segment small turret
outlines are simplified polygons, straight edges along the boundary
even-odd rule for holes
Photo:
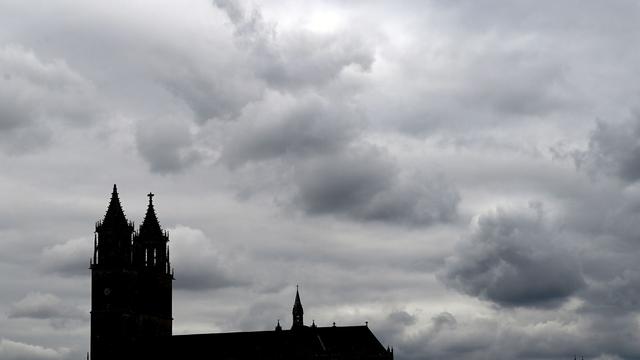
[[[304,326],[303,317],[304,313],[299,294],[299,290],[297,285],[296,288],[296,293],[295,300],[292,313],[293,317],[292,329],[299,328]]]

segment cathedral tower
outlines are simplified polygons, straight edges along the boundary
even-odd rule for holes
[[[127,221],[121,206],[116,186],[114,185],[109,205],[104,219],[96,223],[94,241],[94,255],[90,264],[92,282],[91,293],[91,359],[96,360],[126,358],[126,354],[130,351],[136,331],[135,318],[132,308],[132,290],[136,283],[136,275],[132,270],[131,265],[132,243],[131,243],[134,226],[132,222]]]
[[[96,224],[94,244],[94,254],[90,267],[92,275],[91,304],[91,360],[129,359],[140,354],[139,345],[149,339],[171,335],[172,329],[172,274],[170,266],[168,246],[168,234],[161,229],[153,206],[153,194],[149,194],[149,203],[144,220],[138,231],[134,233],[134,225],[125,218],[120,202],[115,184],[105,218]]]
[[[146,338],[162,336],[172,336],[172,282],[173,278],[169,256],[168,244],[169,240],[168,233],[162,229],[157,218],[153,204],[153,193],[148,193],[149,201],[145,217],[139,230],[133,237],[133,265],[138,273],[139,281],[137,292],[137,301],[136,306],[141,327],[139,335]]]

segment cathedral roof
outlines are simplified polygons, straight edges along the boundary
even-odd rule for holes
[[[122,209],[118,194],[116,185],[114,184],[112,193],[109,205],[106,213],[104,218],[102,222],[103,226],[127,226],[128,224],[127,220]]]
[[[140,236],[149,236],[147,235],[156,236],[163,234],[161,227],[157,218],[153,204],[153,193],[148,193],[149,200],[148,207],[143,221],[140,227]]]
[[[211,354],[215,357],[234,359],[294,359],[298,360],[322,358],[343,359],[392,359],[392,355],[380,343],[367,326],[357,326],[337,327],[326,327],[305,328],[297,331],[292,330],[245,332],[187,335],[172,336],[168,341],[164,341],[162,352],[166,359],[197,358],[202,354]]]

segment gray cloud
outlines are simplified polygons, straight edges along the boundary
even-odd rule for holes
[[[585,285],[579,262],[569,251],[563,248],[558,234],[554,233],[543,220],[540,208],[536,206],[529,212],[523,212],[499,209],[494,213],[483,215],[478,218],[477,226],[469,244],[459,250],[459,254],[448,259],[445,267],[439,274],[440,281],[464,293],[494,302],[503,306],[557,306]]]
[[[94,99],[93,85],[76,72],[62,59],[44,60],[32,51],[18,45],[5,45],[0,48],[0,108],[0,147],[11,153],[20,153],[43,147],[49,143],[52,123],[61,121],[78,125],[90,123],[95,119],[99,109]]]
[[[0,358],[8,360],[55,360],[62,359],[69,353],[68,349],[55,349],[14,341],[4,338],[0,338]]]
[[[372,49],[360,39],[352,34],[334,34],[322,36],[307,32],[300,32],[293,34],[285,34],[283,43],[270,48],[262,47],[256,49],[256,59],[262,59],[256,64],[258,76],[265,79],[269,85],[279,89],[295,90],[300,87],[324,85],[328,82],[337,78],[342,70],[353,64],[360,70],[365,71],[370,70],[374,60]],[[278,48],[278,52],[273,50]]]
[[[336,80],[342,68],[357,63],[362,70],[370,69],[373,59],[370,50],[355,38],[347,37],[349,42],[343,43],[344,36],[320,37],[314,34],[290,36],[285,32],[280,34],[271,24],[264,21],[258,9],[250,14],[230,2],[216,2],[225,11],[236,27],[236,34],[241,44],[258,53],[253,59],[258,59],[257,72],[271,87],[294,90],[302,86],[315,86],[320,93],[300,96],[272,95],[266,97],[263,103],[247,107],[238,124],[233,129],[222,151],[222,161],[233,167],[248,163],[279,159],[292,169],[283,186],[289,186],[295,189],[293,204],[309,214],[331,214],[359,220],[416,225],[425,225],[453,220],[456,216],[459,197],[457,190],[435,174],[425,175],[412,172],[400,174],[394,161],[381,151],[367,145],[356,145],[362,132],[360,111],[348,99],[357,95],[353,91],[342,98],[322,95],[326,89],[320,89],[326,82]]]
[[[136,132],[136,142],[138,150],[143,157],[149,163],[150,171],[163,174],[180,172],[191,165],[197,162],[201,157],[198,151],[194,146],[194,140],[188,129],[188,123],[179,119],[162,116],[145,121],[139,122]]]
[[[35,292],[29,294],[19,301],[13,304],[8,314],[10,318],[25,318],[55,320],[59,319],[80,320],[84,320],[88,319],[88,314],[77,308],[69,306],[63,302],[60,298],[52,294]]]
[[[245,54],[227,48],[228,54],[223,55],[219,52],[212,49],[203,49],[207,54],[208,61],[204,61],[195,55],[190,56],[171,52],[165,54],[166,59],[156,66],[155,72],[162,85],[174,96],[183,101],[194,114],[197,121],[201,123],[211,119],[229,120],[239,115],[243,107],[261,97],[265,87],[250,71],[250,64],[246,64]],[[223,47],[228,47],[228,44],[218,44]],[[219,76],[222,72],[226,76]]]
[[[631,322],[621,318],[611,318],[610,322],[603,318],[555,312],[529,313],[530,318],[524,321],[499,310],[490,317],[455,315],[446,311],[432,316],[428,322],[418,321],[419,325],[406,329],[394,330],[395,356],[402,359],[439,359],[443,358],[464,359],[485,359],[489,357],[493,359],[564,359],[576,355],[588,358],[634,358],[638,347],[620,338],[629,338],[637,334],[637,327],[629,326]]]
[[[233,129],[230,137],[224,147],[221,160],[233,167],[247,162],[283,158],[305,158],[323,154],[341,152],[357,133],[358,129],[358,114],[352,109],[340,103],[336,103],[316,95],[311,95],[298,99],[274,94],[267,103],[248,109],[241,122]]]
[[[54,245],[46,248],[42,251],[40,267],[46,273],[55,273],[64,276],[86,276],[89,272],[89,258],[92,253],[92,240],[89,236],[85,238],[79,238],[70,240],[64,243]]]
[[[585,311],[593,311],[611,314],[623,314],[624,317],[629,314],[640,310],[640,271],[636,269],[626,269],[612,278],[605,281],[593,281],[583,295],[584,299],[588,301],[584,305]]]
[[[611,124],[602,122],[598,122],[595,129],[591,133],[587,150],[581,151],[575,151],[572,153],[575,163],[578,168],[583,168],[591,174],[603,174],[615,176],[626,182],[634,182],[640,179],[640,145],[637,140],[640,135],[640,116],[636,116],[631,119],[618,124]]]
[[[391,59],[404,63],[395,76],[383,79],[383,85],[365,92],[368,114],[378,126],[399,131],[406,135],[423,137],[443,132],[459,136],[469,133],[473,134],[480,129],[493,129],[501,125],[514,126],[525,123],[536,117],[549,116],[567,111],[581,104],[572,90],[572,83],[563,60],[556,57],[556,49],[538,34],[493,33],[470,29],[466,31],[448,33],[434,45],[435,39],[415,39],[407,49],[408,55],[400,59]]]
[[[209,238],[200,230],[182,226],[170,229],[171,246],[170,246],[173,265],[180,264],[175,276],[174,287],[179,290],[198,291],[235,286],[248,285],[248,279],[244,279],[242,273],[233,271],[230,267],[233,261],[231,256],[224,256],[219,253]]]
[[[170,225],[173,263],[176,269],[175,327],[183,332],[271,329],[278,317],[290,318],[292,284],[304,284],[303,300],[308,316],[320,324],[360,324],[368,320],[385,345],[396,346],[396,359],[568,359],[575,353],[604,360],[638,358],[638,207],[637,116],[622,122],[637,108],[639,53],[632,44],[637,42],[637,5],[632,2],[434,1],[261,1],[258,9],[248,2],[197,0],[186,6],[171,0],[95,2],[0,1],[0,164],[1,273],[0,301],[1,358],[81,358],[88,347],[88,322],[73,315],[73,304],[89,305],[87,261],[91,254],[91,226],[105,206],[105,187],[116,182],[136,197],[153,190],[172,204],[158,214]],[[512,211],[512,204],[541,198],[550,212],[539,220],[535,211]],[[551,160],[545,149],[560,141],[577,151],[560,154],[581,166]],[[135,201],[129,216],[140,220],[145,203]],[[469,237],[465,224],[474,214],[481,214]],[[586,119],[603,118],[595,128]],[[599,175],[594,182],[585,173]]]
[[[265,80],[270,87],[291,91],[306,87],[315,87],[324,85],[338,77],[343,69],[355,64],[361,71],[369,71],[374,61],[374,48],[354,31],[337,34],[319,34],[299,29],[294,31],[279,30],[275,24],[265,21],[259,8],[249,12],[237,3],[224,0],[213,1],[219,7],[225,11],[235,27],[235,33],[241,44],[252,52],[253,65],[257,76]]]
[[[462,358],[477,359],[488,353],[495,356],[489,350],[492,345],[497,324],[490,321],[481,321],[477,323],[469,323],[459,324],[458,320],[451,314],[447,312],[443,312],[432,317],[428,325],[412,336],[408,336],[396,338],[395,355],[403,359],[413,359]],[[506,347],[503,352],[508,353]],[[478,327],[484,328],[482,332]]]
[[[438,222],[447,222],[455,219],[460,198],[456,189],[435,174],[428,176],[418,173],[400,173],[395,163],[384,151],[371,147],[358,148],[354,146],[339,157],[324,157],[305,162],[295,175],[298,191],[295,202],[306,212],[312,214],[342,214],[359,220],[376,221],[417,225],[427,225]]]

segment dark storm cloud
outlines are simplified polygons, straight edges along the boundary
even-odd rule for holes
[[[405,224],[418,226],[451,221],[456,218],[458,204],[460,197],[456,189],[436,174],[406,173],[400,171],[397,164],[382,149],[366,146],[360,148],[355,146],[336,157],[321,157],[310,160],[301,165],[295,176],[298,189],[296,203],[309,214],[325,214],[344,215],[359,220]]]
[[[616,176],[624,181],[632,183],[640,179],[640,142],[637,141],[640,136],[640,115],[636,114],[632,119],[622,122],[616,124],[606,123],[599,121],[590,136],[588,147],[585,151],[575,151],[573,155],[577,168],[583,168],[587,171],[593,174],[604,174]]]
[[[478,218],[477,226],[469,244],[459,249],[459,254],[448,259],[445,267],[439,274],[439,278],[446,284],[464,293],[508,307],[526,306],[543,307],[556,307],[586,285],[578,261],[562,245],[558,235],[545,224],[539,205],[535,205],[529,212],[514,211],[499,209],[492,213],[483,215]]]

